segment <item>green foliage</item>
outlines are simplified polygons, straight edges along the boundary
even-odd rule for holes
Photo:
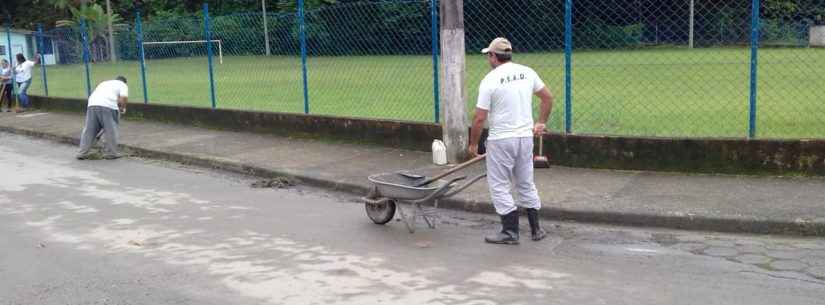
[[[95,3],[88,5],[81,5],[77,7],[72,6],[64,0],[54,0],[56,7],[66,5],[71,13],[72,19],[64,20],[59,20],[55,23],[59,27],[70,27],[77,28],[82,20],[85,22],[85,27],[93,62],[108,59],[109,42],[107,38],[109,22],[112,23],[113,29],[125,27],[120,16],[113,13],[110,18],[102,6]]]
[[[310,10],[319,8],[325,6],[336,4],[338,2],[335,0],[304,0],[305,10]],[[286,12],[296,11],[297,5],[297,0],[272,0],[277,3],[276,6],[279,11]]]
[[[575,43],[585,48],[593,49],[612,48],[629,48],[641,46],[642,42],[642,36],[645,28],[643,24],[639,23],[631,24],[622,26],[605,24],[604,22],[595,22],[585,26],[576,32],[578,37]]]
[[[766,19],[761,21],[760,34],[761,44],[767,46],[788,46],[805,47],[808,43],[808,28],[807,24],[799,22],[788,22],[772,19]]]
[[[763,16],[769,19],[802,21],[806,23],[825,24],[825,3],[821,0],[763,0]]]

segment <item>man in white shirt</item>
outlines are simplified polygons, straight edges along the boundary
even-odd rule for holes
[[[128,100],[128,89],[126,77],[119,76],[115,79],[101,82],[90,96],[88,102],[85,125],[81,135],[80,148],[76,158],[80,160],[88,159],[90,155],[89,151],[95,142],[100,131],[102,130],[106,137],[103,159],[116,159],[120,157],[117,151],[117,143],[119,118],[119,114],[125,113]]]
[[[545,123],[548,119],[552,109],[553,96],[534,70],[528,67],[511,62],[512,56],[512,45],[506,38],[496,38],[483,51],[492,69],[481,82],[469,143],[469,154],[474,157],[478,152],[478,145],[484,123],[489,119],[489,134],[486,144],[486,154],[487,178],[493,204],[502,221],[502,230],[496,234],[484,237],[486,242],[500,244],[519,244],[519,213],[511,192],[514,187],[519,199],[519,205],[526,207],[533,240],[538,241],[545,237],[546,233],[539,224],[538,211],[541,205],[533,178],[533,136],[541,136],[546,128]],[[539,122],[533,123],[532,95],[538,96],[541,101]]]

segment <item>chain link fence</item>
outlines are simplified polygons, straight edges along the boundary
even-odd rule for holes
[[[86,86],[83,45],[79,27],[62,27],[46,31],[41,35],[34,35],[42,41],[41,59],[47,66],[45,76],[39,71],[33,71],[32,83],[29,90],[32,95],[46,95],[47,91],[49,96],[66,97],[86,97]]]
[[[750,7],[747,1],[589,1],[581,0],[576,2],[573,18],[573,90],[574,104],[573,129],[581,133],[608,134],[628,134],[646,136],[735,137],[747,136],[749,89],[749,56]]]
[[[134,102],[143,102],[143,92],[141,84],[141,79],[140,66],[136,64],[137,55],[135,51],[136,39],[134,26],[129,24],[120,24],[113,27],[113,46],[109,44],[108,31],[105,26],[99,25],[89,31],[90,43],[90,57],[89,64],[91,88],[93,91],[97,84],[103,81],[113,79],[118,76],[126,76],[130,89],[130,99]]]
[[[758,136],[772,138],[825,138],[825,90],[825,47],[825,1],[794,1],[786,4],[770,2],[763,3],[760,10],[761,22],[759,41],[757,91],[755,122]]]
[[[306,38],[309,98],[311,112],[321,114],[424,121],[434,121],[433,81],[431,21],[429,2],[424,1],[396,2],[362,2],[329,7],[306,12],[307,34]]]
[[[206,107],[210,107],[211,95],[207,42],[204,38],[204,19],[200,17],[173,17],[152,19],[141,23],[141,32],[135,33],[143,38],[135,42],[134,46],[137,59],[134,63],[138,66],[142,63],[145,68],[146,90],[149,102],[157,103]],[[219,43],[215,42],[216,49]]]
[[[473,112],[479,81],[491,69],[479,51],[495,37],[509,37],[515,49],[514,61],[534,68],[557,97],[549,127],[555,131],[588,134],[679,137],[825,138],[825,93],[821,89],[825,84],[825,8],[819,0],[757,1],[686,0],[653,1],[649,0],[464,0],[466,59],[467,109]],[[433,122],[439,122],[438,79],[434,77],[434,60],[437,55],[437,1],[365,1],[278,13],[247,13],[209,17],[207,11],[192,17],[156,17],[116,26],[114,45],[110,46],[103,30],[94,24],[86,28],[86,51],[79,26],[46,31],[42,36],[51,48],[54,65],[46,66],[49,96],[86,97],[85,63],[89,65],[91,84],[125,74],[129,80],[132,101],[210,107]],[[31,93],[45,95],[45,88],[36,76]],[[752,3],[758,3],[759,20],[754,20]],[[106,51],[114,46],[117,62]]]
[[[266,33],[263,15],[250,13],[216,17],[212,18],[213,39],[218,42],[218,61],[214,63],[215,87],[219,107],[262,111],[303,112],[303,91],[299,42],[296,35],[298,22],[296,14],[266,14]]]
[[[554,109],[548,125],[549,130],[564,131],[563,126],[566,97],[564,93],[564,33],[564,19],[565,5],[564,1],[536,1],[522,0],[508,1],[486,0],[465,0],[464,9],[466,60],[466,78],[468,93],[467,109],[474,112],[480,82],[491,69],[485,56],[479,52],[488,46],[491,40],[497,37],[506,37],[511,41],[514,50],[513,61],[533,68],[539,75],[554,95]],[[538,117],[539,105],[538,99],[534,98],[534,117]]]

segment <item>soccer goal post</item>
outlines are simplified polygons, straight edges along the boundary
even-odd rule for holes
[[[192,40],[190,41],[169,41],[147,42],[143,42],[144,47],[148,45],[157,45],[180,44],[188,44],[207,43],[207,40]],[[221,40],[209,40],[214,43],[216,42],[218,47],[218,52],[219,62],[221,65],[223,61],[222,54],[222,45]],[[145,61],[145,51],[143,55]]]

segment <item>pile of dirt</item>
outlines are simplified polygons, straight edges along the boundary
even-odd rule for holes
[[[296,185],[296,181],[290,178],[284,177],[275,177],[275,178],[259,180],[252,183],[250,187],[257,188],[275,188],[282,189],[292,187]]]

